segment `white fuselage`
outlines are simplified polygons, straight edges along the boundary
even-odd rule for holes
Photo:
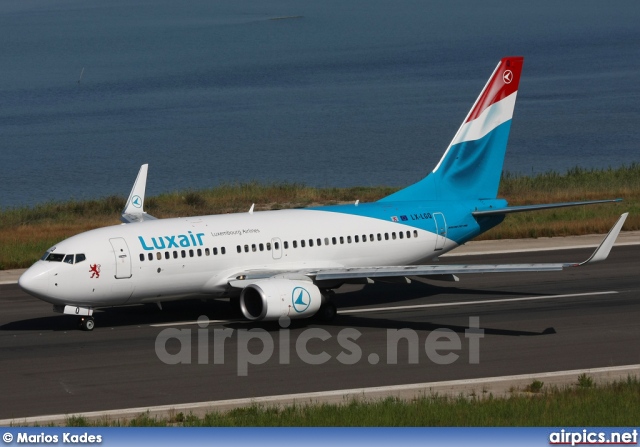
[[[75,263],[37,261],[21,279],[31,285],[29,292],[52,304],[96,307],[171,300],[199,295],[228,296],[240,292],[230,288],[228,282],[241,272],[259,271],[310,271],[323,268],[360,267],[387,265],[403,265],[424,262],[456,247],[456,243],[441,234],[412,226],[376,218],[311,209],[302,209],[154,220],[132,225],[120,225],[96,229],[70,238],[51,248],[55,254],[83,254],[86,259]]]

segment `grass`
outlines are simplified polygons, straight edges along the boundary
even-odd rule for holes
[[[631,212],[623,230],[640,230],[640,164],[635,163],[630,166],[616,169],[595,170],[573,169],[564,174],[553,172],[532,176],[503,175],[499,196],[508,200],[511,205],[619,198],[625,201],[621,204],[611,204],[524,213],[509,215],[501,225],[483,235],[478,239],[496,239],[558,236],[605,233],[623,211]],[[242,184],[225,184],[215,188],[198,191],[193,190],[164,194],[146,199],[145,208],[151,214],[160,218],[227,213],[245,211],[255,202],[257,210],[281,209],[352,202],[356,200],[370,203],[394,192],[399,188],[385,187],[315,188],[297,184],[261,184],[253,182]],[[59,241],[78,233],[103,226],[118,224],[125,197],[112,196],[99,200],[47,203],[28,208],[12,208],[0,211],[0,269],[24,268],[36,261],[45,250]]]
[[[496,398],[490,395],[482,397],[460,397],[427,396],[411,401],[390,398],[370,402],[352,401],[342,405],[331,404],[299,405],[276,407],[253,406],[222,412],[211,412],[202,417],[181,413],[173,414],[167,418],[150,417],[148,413],[144,413],[130,420],[105,420],[94,422],[81,417],[69,417],[66,426],[210,426],[239,427],[307,426],[317,427],[328,426],[409,426],[566,426],[635,426],[640,418],[640,380],[630,377],[625,380],[599,386],[554,388],[541,390],[534,394],[515,393],[507,398]]]

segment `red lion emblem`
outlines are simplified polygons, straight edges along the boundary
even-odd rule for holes
[[[90,278],[99,278],[100,276],[100,264],[92,264],[94,265],[90,265],[90,271],[88,272],[92,273]]]

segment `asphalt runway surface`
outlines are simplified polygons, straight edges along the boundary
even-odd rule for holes
[[[293,322],[288,331],[281,331],[278,324],[235,322],[238,316],[224,300],[165,303],[161,312],[154,304],[96,310],[96,329],[92,333],[77,330],[76,317],[54,314],[50,305],[24,294],[17,285],[0,285],[0,419],[101,410],[577,369],[640,363],[640,245],[615,247],[605,263],[553,273],[463,275],[458,283],[415,281],[410,284],[379,284],[343,287],[334,299],[341,312],[331,324],[316,321]],[[585,260],[593,249],[446,258],[446,263],[571,262]],[[412,334],[412,346],[417,346],[417,362],[411,362],[407,340],[390,344],[390,330],[406,329]],[[256,363],[264,361],[256,356],[265,351],[262,339],[246,339],[258,335],[273,340],[273,355],[263,355],[265,363],[246,364],[245,347]],[[466,338],[468,328],[476,316],[484,338],[476,338],[478,349],[469,351],[473,338]],[[224,352],[214,342],[223,329],[232,335],[224,341]],[[193,323],[201,316],[220,322],[209,322],[204,329]],[[387,345],[397,346],[397,363],[393,364]],[[441,364],[442,355],[454,354],[451,364]],[[184,363],[168,364],[161,359],[174,361],[182,357]],[[433,351],[437,334],[441,349]],[[185,346],[175,336],[179,330]],[[470,362],[476,351],[478,363]],[[239,374],[246,365],[246,375]]]

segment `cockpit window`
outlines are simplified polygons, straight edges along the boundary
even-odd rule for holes
[[[43,254],[43,256],[39,259],[43,261],[46,260],[50,253],[49,251],[48,251]]]
[[[87,257],[83,254],[76,254],[75,257],[75,263],[78,263],[84,261],[86,258]]]
[[[65,254],[55,253],[50,253],[46,258],[45,260],[47,261],[54,262],[62,262],[65,256]]]
[[[74,255],[72,254],[68,254],[70,255],[66,255],[63,262],[70,264],[73,264],[74,262]]]

